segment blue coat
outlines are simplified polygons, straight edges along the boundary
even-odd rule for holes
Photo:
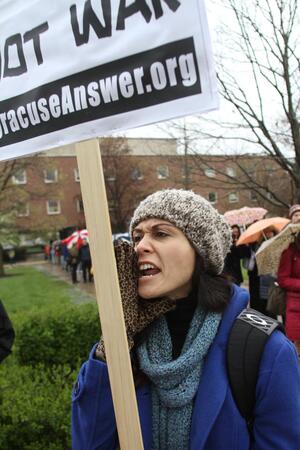
[[[194,405],[189,450],[300,450],[300,377],[298,359],[294,346],[281,332],[275,331],[268,340],[262,357],[257,384],[254,431],[255,444],[251,446],[245,421],[240,415],[233,399],[229,384],[226,367],[226,349],[229,332],[236,316],[248,303],[248,294],[243,289],[235,287],[230,303],[224,313],[218,332],[206,358]],[[72,428],[73,450],[115,450],[117,446],[117,433],[106,363],[93,359],[94,347],[88,360],[81,368],[73,393]],[[137,390],[137,400],[145,450],[151,450],[152,421],[151,414],[151,393],[149,384]]]

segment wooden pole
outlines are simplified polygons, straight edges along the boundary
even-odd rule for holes
[[[113,246],[102,164],[99,144],[98,140],[91,140],[76,144],[76,150],[84,208],[90,244],[97,301],[101,320],[101,327],[105,342],[106,355],[120,445],[122,450],[143,450],[143,445],[139,421],[135,391],[127,342],[126,333]]]

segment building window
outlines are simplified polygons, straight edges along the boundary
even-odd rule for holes
[[[74,170],[74,178],[76,182],[80,182],[79,170],[80,169],[76,168]]]
[[[215,192],[209,192],[208,195],[208,201],[213,204],[215,204],[217,201],[217,193]]]
[[[105,180],[108,181],[112,182],[116,181],[116,174],[114,169],[107,169],[104,171],[105,175]]]
[[[58,200],[48,200],[47,203],[47,214],[50,215],[60,214],[61,210],[60,201]]]
[[[161,166],[157,167],[157,178],[160,179],[167,179],[169,176],[169,170],[168,166]]]
[[[48,169],[44,170],[44,182],[47,183],[56,183],[58,179],[58,171],[55,169]]]
[[[82,198],[78,199],[76,201],[76,208],[78,213],[84,212],[84,209],[83,202]]]
[[[110,199],[112,200],[108,200],[108,204],[109,210],[110,212],[114,212],[116,209],[116,203],[114,199]]]
[[[239,196],[237,192],[232,192],[228,194],[228,197],[229,203],[235,203],[239,201]]]
[[[216,174],[215,170],[211,168],[206,168],[204,172],[207,177],[212,178],[216,176]]]
[[[26,170],[22,169],[20,170],[19,170],[13,175],[12,179],[14,184],[25,184],[27,183],[27,179]]]
[[[131,176],[132,180],[142,180],[143,178],[143,176],[139,168],[134,168],[131,173]]]
[[[258,196],[256,192],[251,190],[250,193],[250,200],[254,202],[256,202],[258,200]]]
[[[187,179],[191,180],[192,176],[192,167],[188,166],[186,167],[182,167],[181,171],[181,175],[183,179]]]
[[[226,170],[226,174],[230,177],[236,177],[236,170],[232,167],[227,167]]]
[[[29,203],[25,203],[18,206],[17,212],[17,216],[20,217],[24,217],[29,216]]]

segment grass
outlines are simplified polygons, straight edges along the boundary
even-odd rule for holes
[[[10,269],[6,269],[6,276],[0,279],[0,297],[3,302],[8,313],[11,314],[28,312],[33,309],[51,305],[58,305],[62,306],[71,303],[81,303],[85,301],[91,301],[92,298],[78,290],[75,291],[74,288],[67,283],[39,271],[32,267],[18,267]]]

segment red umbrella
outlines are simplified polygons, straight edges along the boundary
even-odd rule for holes
[[[71,248],[74,244],[77,244],[78,249],[81,245],[84,238],[88,239],[88,232],[85,228],[81,230],[73,232],[70,236],[61,241],[62,244],[67,246],[67,248]]]

